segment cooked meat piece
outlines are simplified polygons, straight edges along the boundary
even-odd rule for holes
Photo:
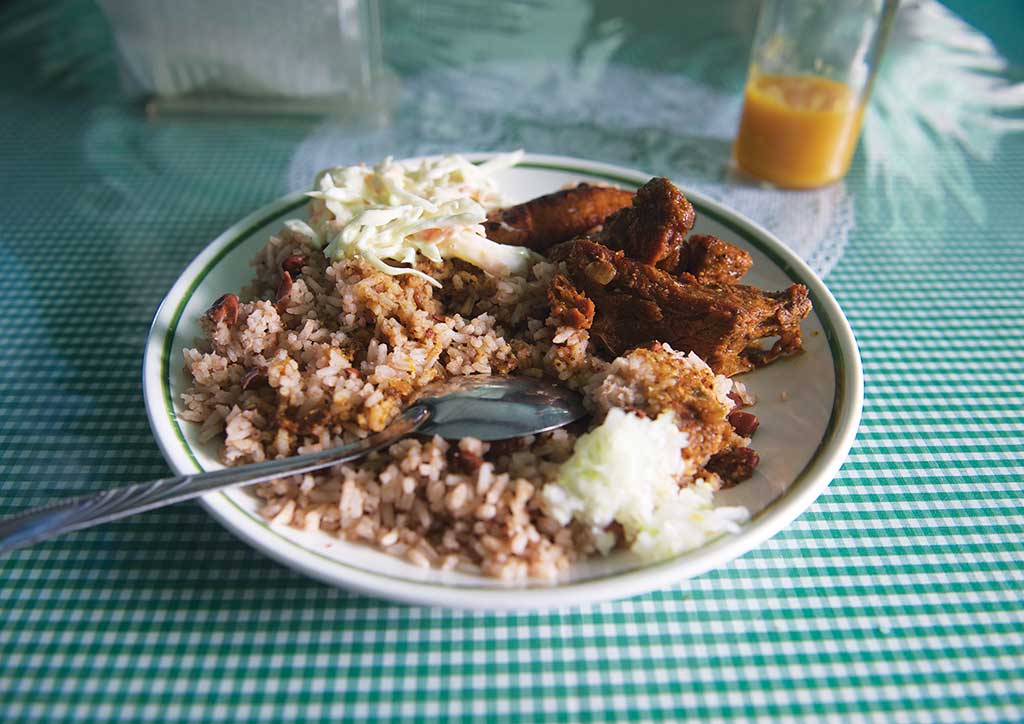
[[[621,209],[607,219],[596,239],[609,248],[623,251],[630,259],[657,266],[675,276],[689,273],[700,283],[728,284],[738,282],[751,267],[752,260],[749,254],[735,246],[710,235],[696,235],[686,238],[692,228],[695,218],[694,209],[681,191],[666,178],[654,178],[638,190],[631,206]]]
[[[539,197],[521,204],[492,212],[484,226],[489,239],[501,243],[527,247],[541,253],[553,245],[570,239],[601,225],[610,214],[630,204],[633,198],[633,192],[613,187],[598,186],[582,183],[574,188],[560,191]]]
[[[723,488],[731,487],[751,477],[756,467],[759,463],[759,456],[756,451],[748,447],[736,447],[714,455],[707,463],[706,470],[716,474],[721,478]]]
[[[783,354],[799,350],[801,346],[800,322],[812,309],[806,286],[794,285],[780,292],[770,293],[745,285],[704,285],[677,279],[657,268],[631,260],[621,251],[614,251],[588,239],[576,239],[552,250],[549,257],[566,264],[567,275],[577,289],[595,303],[596,312],[590,334],[613,356],[654,341],[662,341],[683,352],[694,351],[719,374],[732,375],[769,363]],[[757,341],[776,336],[780,339],[769,349],[763,349]],[[594,275],[595,268],[607,273]]]
[[[606,220],[598,240],[610,248],[623,250],[629,258],[648,264],[654,265],[677,252],[694,224],[695,217],[693,207],[678,188],[666,178],[654,178],[637,191],[631,206],[621,209]]]
[[[753,262],[749,253],[712,235],[700,235],[694,234],[656,265],[674,276],[680,276],[686,273],[691,274],[700,284],[718,284],[722,285],[738,283],[751,267]]]
[[[584,295],[580,293],[564,275],[556,275],[551,281],[547,290],[547,297],[551,306],[551,315],[563,325],[585,329],[589,329],[593,321],[595,308],[593,302]]]

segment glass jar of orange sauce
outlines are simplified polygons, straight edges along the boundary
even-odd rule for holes
[[[899,0],[762,0],[739,129],[733,151],[737,166],[746,173],[784,188],[815,188],[841,179],[848,169],[856,147],[864,110]]]

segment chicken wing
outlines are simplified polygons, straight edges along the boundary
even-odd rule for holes
[[[484,225],[488,239],[501,243],[526,247],[542,253],[549,247],[584,233],[602,224],[610,214],[630,204],[633,198],[633,192],[618,188],[582,183],[575,187],[539,197],[523,203],[492,212]]]

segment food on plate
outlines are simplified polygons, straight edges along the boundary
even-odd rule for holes
[[[738,283],[752,266],[753,261],[749,253],[712,235],[695,235],[691,236],[669,256],[659,263],[658,267],[677,277],[689,274],[698,284],[729,284]]]
[[[806,287],[796,284],[783,291],[771,293],[745,285],[699,284],[692,278],[676,278],[656,267],[632,260],[621,251],[614,251],[594,241],[580,238],[551,249],[550,258],[563,266],[572,290],[593,303],[595,310],[590,327],[591,334],[601,346],[614,356],[655,341],[664,341],[681,350],[694,351],[718,373],[728,375],[748,371],[799,349],[801,345],[800,323],[812,308]],[[765,348],[760,341],[775,336],[779,337],[770,348]]]
[[[581,183],[575,187],[544,195],[521,204],[491,211],[484,226],[488,237],[503,244],[527,247],[540,252],[555,244],[585,233],[598,226],[612,213],[632,203],[633,193],[619,188]]]
[[[237,465],[328,448],[380,431],[429,383],[461,375],[496,374],[545,376],[579,391],[592,415],[578,424],[548,433],[500,442],[409,438],[356,462],[255,486],[263,514],[272,524],[326,531],[423,565],[509,579],[552,578],[579,559],[623,548],[650,561],[687,550],[740,526],[747,510],[714,505],[714,491],[752,476],[759,457],[749,446],[758,421],[747,409],[755,400],[743,384],[729,376],[800,348],[799,322],[810,309],[805,289],[798,287],[772,294],[736,283],[751,265],[744,252],[714,237],[691,236],[693,209],[671,182],[658,178],[639,192],[584,186],[506,214],[492,172],[517,161],[505,155],[479,166],[451,157],[329,169],[317,178],[306,220],[289,220],[256,256],[254,281],[244,290],[226,290],[200,321],[205,337],[183,354],[191,386],[182,394],[179,416],[201,426],[201,437],[217,442],[224,465]],[[531,249],[498,241],[487,219],[523,219]],[[770,349],[757,345],[760,336],[781,337]]]
[[[678,254],[679,247],[683,246],[695,220],[694,209],[679,189],[666,178],[654,178],[635,193],[630,205],[626,206],[609,216],[597,238],[601,243],[613,249],[621,249],[630,258],[645,264],[655,265]]]
[[[496,276],[524,275],[540,258],[526,249],[498,244],[488,239],[481,225],[486,219],[484,204],[494,203],[494,190],[478,182],[497,169],[515,163],[519,156],[514,154],[480,166],[452,161],[410,169],[387,159],[373,168],[362,165],[335,169],[318,175],[316,191],[311,192],[311,225],[297,220],[289,223],[289,228],[305,236],[313,247],[322,248],[326,259],[333,262],[346,258],[361,257],[378,270],[391,275],[409,274],[421,276],[436,286],[441,284],[413,266],[419,256],[434,263],[450,257],[462,259]]]
[[[664,454],[664,450],[687,449],[690,442],[689,434],[680,430],[673,412],[665,411],[654,418],[612,407],[602,424],[578,438],[571,457],[562,465],[556,482],[547,484],[540,493],[549,511],[561,523],[584,522],[592,527],[595,549],[607,554],[619,541],[609,527],[616,523],[633,551],[645,557],[659,559],[699,546],[709,537],[725,532],[735,532],[746,517],[746,510],[738,507],[713,507],[714,487],[701,477],[681,487],[677,480],[687,478],[687,461],[681,456]]]
[[[672,412],[673,423],[687,438],[687,444],[680,450],[684,473],[693,475],[706,465],[711,456],[745,443],[741,436],[737,436],[729,417],[736,407],[736,399],[729,396],[734,383],[726,377],[714,373],[709,366],[694,353],[685,354],[675,351],[668,344],[655,343],[646,348],[638,348],[616,359],[588,382],[597,413],[607,413],[616,408],[628,410],[653,419],[667,412]]]
[[[752,259],[747,252],[714,236],[706,235],[689,235],[695,220],[694,208],[678,188],[667,179],[655,178],[640,188],[636,193],[632,203],[609,216],[594,239],[612,250],[622,250],[629,258],[648,265],[654,265],[676,277],[688,273],[699,283],[715,283],[728,284],[740,281],[752,265]]]

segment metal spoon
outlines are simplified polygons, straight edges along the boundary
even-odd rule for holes
[[[309,472],[353,460],[385,447],[412,433],[455,439],[470,436],[487,441],[517,437],[557,429],[586,415],[579,396],[569,390],[534,378],[482,376],[461,377],[425,388],[417,401],[402,412],[387,428],[362,440],[328,450],[256,464],[146,482],[60,501],[0,520],[0,554],[66,533],[196,497],[208,492],[233,485],[265,482],[276,478]]]

